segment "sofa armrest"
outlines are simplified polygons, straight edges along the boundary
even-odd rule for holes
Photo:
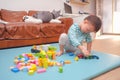
[[[61,18],[59,19],[64,25],[65,23],[65,32],[67,33],[69,28],[73,23],[73,19],[71,18]]]
[[[3,39],[4,39],[4,34],[5,36],[4,32],[5,34],[5,24],[1,23],[0,24],[0,40]]]

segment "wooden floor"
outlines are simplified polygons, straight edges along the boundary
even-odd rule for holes
[[[115,36],[114,34],[114,36],[112,35],[113,36],[107,35],[102,35],[104,36],[97,37],[93,42],[92,49],[98,51],[107,53],[112,54],[119,55],[120,57],[120,35]],[[118,68],[117,68],[108,72],[97,77],[91,80],[120,80],[120,67]]]

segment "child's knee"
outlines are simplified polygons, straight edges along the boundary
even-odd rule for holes
[[[60,36],[59,41],[60,44],[64,45],[68,39],[67,34],[66,33],[62,33]]]
[[[63,33],[59,36],[62,38],[66,38],[67,36],[67,34],[65,33]]]

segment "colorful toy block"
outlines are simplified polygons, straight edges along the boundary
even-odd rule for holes
[[[81,53],[76,55],[79,57],[77,58],[83,58],[85,56]]]
[[[63,66],[65,64],[64,61],[60,61],[61,65]]]
[[[73,59],[76,61],[80,60],[79,59],[77,56]]]
[[[99,57],[95,55],[93,55],[91,56],[95,59],[99,59]]]
[[[43,69],[39,69],[38,68],[37,73],[41,73],[46,72],[46,69],[44,67]]]
[[[39,53],[40,51],[40,49],[39,51],[36,45],[33,45],[33,48],[31,50],[32,53]]]
[[[63,73],[63,67],[59,67],[59,73]]]
[[[77,58],[82,59],[99,59],[99,57],[95,55],[84,56],[84,54],[82,53],[76,55],[79,57]]]
[[[48,46],[48,50],[56,51],[57,48],[53,46]]]
[[[39,53],[40,51],[41,50],[31,49],[31,52],[34,53]]]
[[[72,52],[68,52],[69,57],[70,56],[74,56],[74,53]]]
[[[12,68],[11,71],[16,73],[17,72],[21,71],[17,68]]]
[[[69,60],[65,60],[64,63],[67,64],[71,64],[71,61]]]
[[[30,75],[33,75],[35,72],[40,73],[46,72],[46,70],[49,66],[53,67],[51,66],[59,66],[59,72],[62,73],[63,71],[63,70],[62,66],[66,64],[70,64],[71,62],[72,61],[68,60],[63,61],[63,60],[59,62],[54,61],[56,58],[56,54],[55,56],[56,52],[56,47],[52,46],[48,46],[48,51],[42,50],[42,45],[40,49],[37,49],[37,45],[36,47],[35,44],[31,50],[32,53],[24,53],[16,57],[15,56],[14,62],[16,66],[15,68],[13,67],[12,66],[11,71],[16,73],[17,72],[21,71],[26,72]],[[70,56],[72,56],[75,54],[71,53],[70,52]],[[41,67],[43,69],[37,69]],[[31,54],[34,53],[36,54]],[[40,51],[37,51],[38,50]]]
[[[29,70],[28,73],[30,75],[32,75],[36,72],[33,70]]]

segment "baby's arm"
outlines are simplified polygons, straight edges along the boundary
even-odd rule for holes
[[[91,52],[92,42],[88,42],[90,43],[87,43],[87,49],[90,55]]]
[[[85,56],[89,56],[90,54],[90,53],[86,48],[85,46],[79,45],[78,47],[82,52]]]
[[[87,45],[87,49],[85,49],[89,52],[85,54],[87,54],[87,56],[89,56],[91,52],[92,40],[90,33],[88,33],[86,39]]]

